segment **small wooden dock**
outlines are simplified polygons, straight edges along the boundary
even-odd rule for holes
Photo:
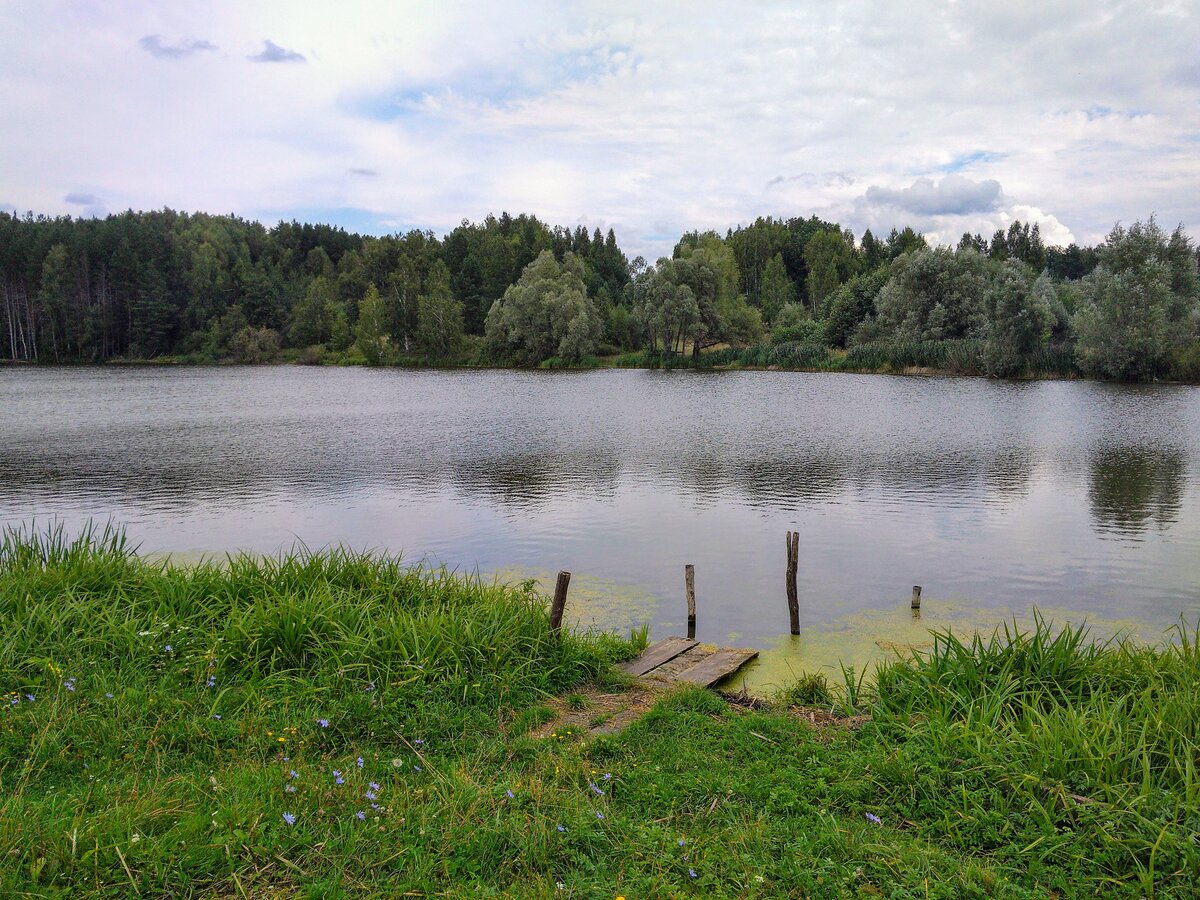
[[[722,648],[701,643],[693,639],[672,636],[656,642],[648,647],[639,657],[623,664],[618,668],[634,676],[672,684],[685,683],[707,688],[733,674],[746,663],[758,655],[758,651],[750,648]]]

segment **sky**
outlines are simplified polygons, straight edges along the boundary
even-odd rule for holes
[[[652,259],[669,251],[683,230],[736,227],[760,216],[818,216],[879,234],[908,223],[939,243],[954,243],[965,230],[988,235],[1015,219],[1037,222],[1049,243],[1097,243],[1113,225],[1157,215],[1160,224],[1200,234],[1200,0],[831,3],[459,2],[73,2],[6,0],[0,6],[0,209],[75,216],[164,207],[237,214],[272,224],[280,219],[327,222],[374,235],[426,227],[440,233],[493,212],[532,212],[551,225],[613,227],[624,250]]]

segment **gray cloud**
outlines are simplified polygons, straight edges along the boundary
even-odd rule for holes
[[[166,44],[163,36],[158,34],[145,35],[138,41],[138,45],[153,56],[164,59],[179,59],[191,56],[199,52],[216,50],[217,46],[206,40],[192,39],[185,39],[175,44]]]
[[[96,206],[102,202],[96,195],[87,193],[77,192],[72,192],[65,195],[64,200],[68,203],[76,205],[89,206]]]
[[[376,170],[368,168],[356,168],[347,169],[347,174],[354,176],[369,177],[377,177],[380,173]]]
[[[305,56],[295,51],[279,46],[269,39],[264,41],[264,47],[261,52],[247,57],[250,61],[264,63],[275,63],[306,62]]]
[[[1001,200],[1001,184],[993,179],[977,181],[958,175],[946,175],[939,183],[927,178],[918,178],[910,187],[898,189],[870,186],[865,193],[866,203],[876,206],[888,206],[917,216],[960,215],[993,211],[999,207]]]

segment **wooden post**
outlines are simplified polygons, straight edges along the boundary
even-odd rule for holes
[[[914,585],[912,591],[911,608],[914,610],[919,610],[921,605],[921,598],[922,588],[918,585]]]
[[[694,565],[688,563],[685,567],[685,579],[686,595],[688,615],[687,621],[688,629],[688,639],[694,639],[696,630],[696,609],[694,575]]]
[[[787,536],[787,558],[786,581],[787,598],[790,620],[790,630],[792,635],[800,634],[797,582],[799,533],[788,531]]]
[[[550,626],[552,633],[560,630],[571,573],[566,571],[559,571],[550,614]]]

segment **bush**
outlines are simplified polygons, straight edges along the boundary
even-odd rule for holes
[[[324,345],[318,344],[303,348],[297,360],[300,365],[322,365],[327,355],[327,351]]]
[[[813,319],[808,319],[795,324],[777,328],[771,334],[771,344],[797,343],[814,344],[823,345],[827,343],[824,323]]]
[[[234,334],[228,345],[229,356],[235,362],[245,364],[258,364],[270,362],[276,357],[280,349],[281,341],[279,333],[272,329],[247,326]]]
[[[1188,347],[1178,350],[1172,355],[1170,366],[1171,377],[1176,380],[1194,383],[1200,383],[1200,340],[1194,342]]]

